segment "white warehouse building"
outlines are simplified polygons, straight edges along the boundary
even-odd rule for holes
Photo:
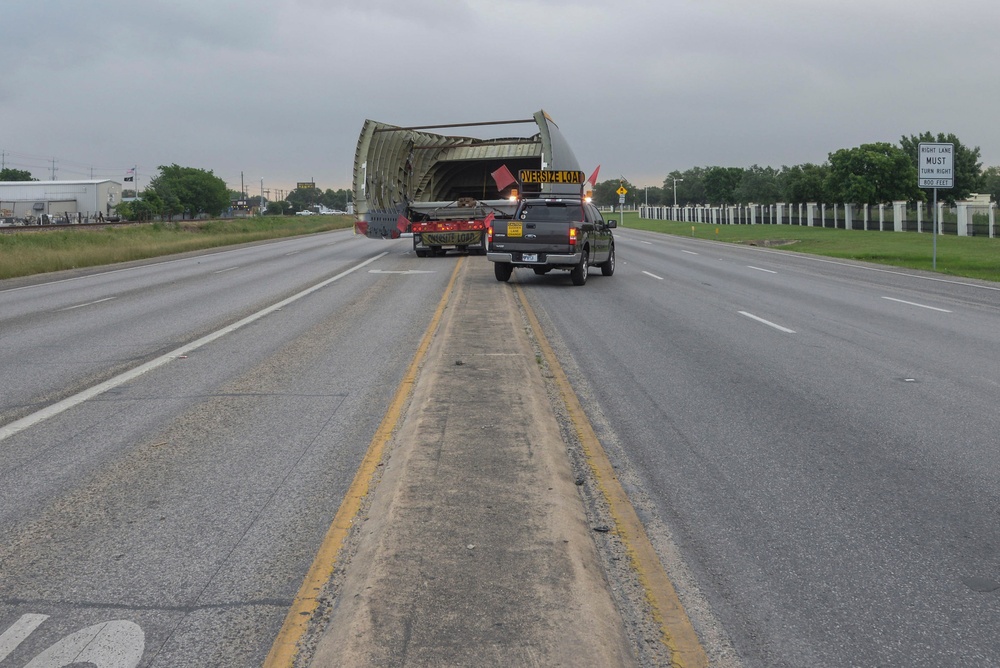
[[[0,217],[24,218],[29,216],[40,217],[44,214],[57,218],[68,217],[75,221],[78,217],[84,219],[108,216],[122,200],[122,184],[111,180],[77,180],[73,181],[26,181],[0,182]]]

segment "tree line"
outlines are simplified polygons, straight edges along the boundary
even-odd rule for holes
[[[617,189],[624,185],[628,192],[626,205],[671,206],[675,201],[679,205],[706,205],[719,206],[751,203],[768,205],[778,203],[836,202],[873,205],[895,201],[930,201],[932,191],[918,188],[917,164],[919,144],[923,142],[951,143],[955,145],[954,161],[955,185],[953,189],[938,189],[938,199],[949,203],[967,198],[971,193],[989,193],[994,201],[1000,201],[1000,167],[981,168],[980,147],[969,148],[953,134],[926,132],[920,135],[903,136],[898,145],[882,142],[871,143],[830,153],[827,162],[818,165],[810,163],[777,169],[756,165],[746,168],[711,166],[671,172],[660,186],[637,186],[624,179],[613,179],[597,183],[593,198],[599,206],[618,205]]]

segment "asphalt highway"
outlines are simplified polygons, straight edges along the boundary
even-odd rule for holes
[[[116,270],[8,283],[0,287],[0,410],[7,433],[0,443],[0,655],[10,666],[56,666],[82,647],[92,646],[94,665],[193,666],[260,666],[414,351],[410,343],[423,335],[451,270],[420,269],[404,244],[383,244],[344,232],[215,252]],[[164,364],[13,434],[9,428],[49,405],[137,366],[166,357]],[[314,290],[230,331],[231,326],[310,289]],[[217,331],[225,334],[192,350],[189,345]],[[139,655],[142,663],[111,662],[110,657]]]
[[[561,358],[627,488],[717,665],[753,666],[987,666],[1000,664],[1000,523],[1000,420],[996,408],[1000,363],[1000,291],[996,285],[746,247],[620,229],[617,272],[611,279],[594,275],[583,289],[566,289],[566,281],[519,272],[516,277],[560,341]]]
[[[990,666],[1000,664],[1000,420],[995,409],[1000,373],[1000,289],[995,285],[761,249],[619,229],[617,273],[574,288],[565,272],[539,276],[523,269],[490,290],[523,290],[657,551],[713,666]],[[120,267],[0,283],[0,588],[0,661],[3,665],[54,668],[72,661],[125,666],[261,665],[452,276],[457,257],[415,259],[408,240],[378,241],[339,232]]]

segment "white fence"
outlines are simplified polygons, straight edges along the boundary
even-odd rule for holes
[[[923,203],[895,202],[871,206],[820,203],[759,205],[755,204],[716,206],[700,205],[674,206],[638,206],[640,218],[714,224],[783,224],[858,230],[933,232],[933,217],[930,206]],[[982,235],[992,238],[998,236],[995,221],[996,203],[982,204],[958,203],[953,209],[938,202],[938,216],[942,233],[964,236]]]

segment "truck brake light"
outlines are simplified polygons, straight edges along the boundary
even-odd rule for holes
[[[572,227],[569,230],[569,245],[574,246],[576,245],[577,237],[577,229]]]
[[[487,228],[487,242],[488,244],[492,244],[493,238],[493,227],[491,223]]]

